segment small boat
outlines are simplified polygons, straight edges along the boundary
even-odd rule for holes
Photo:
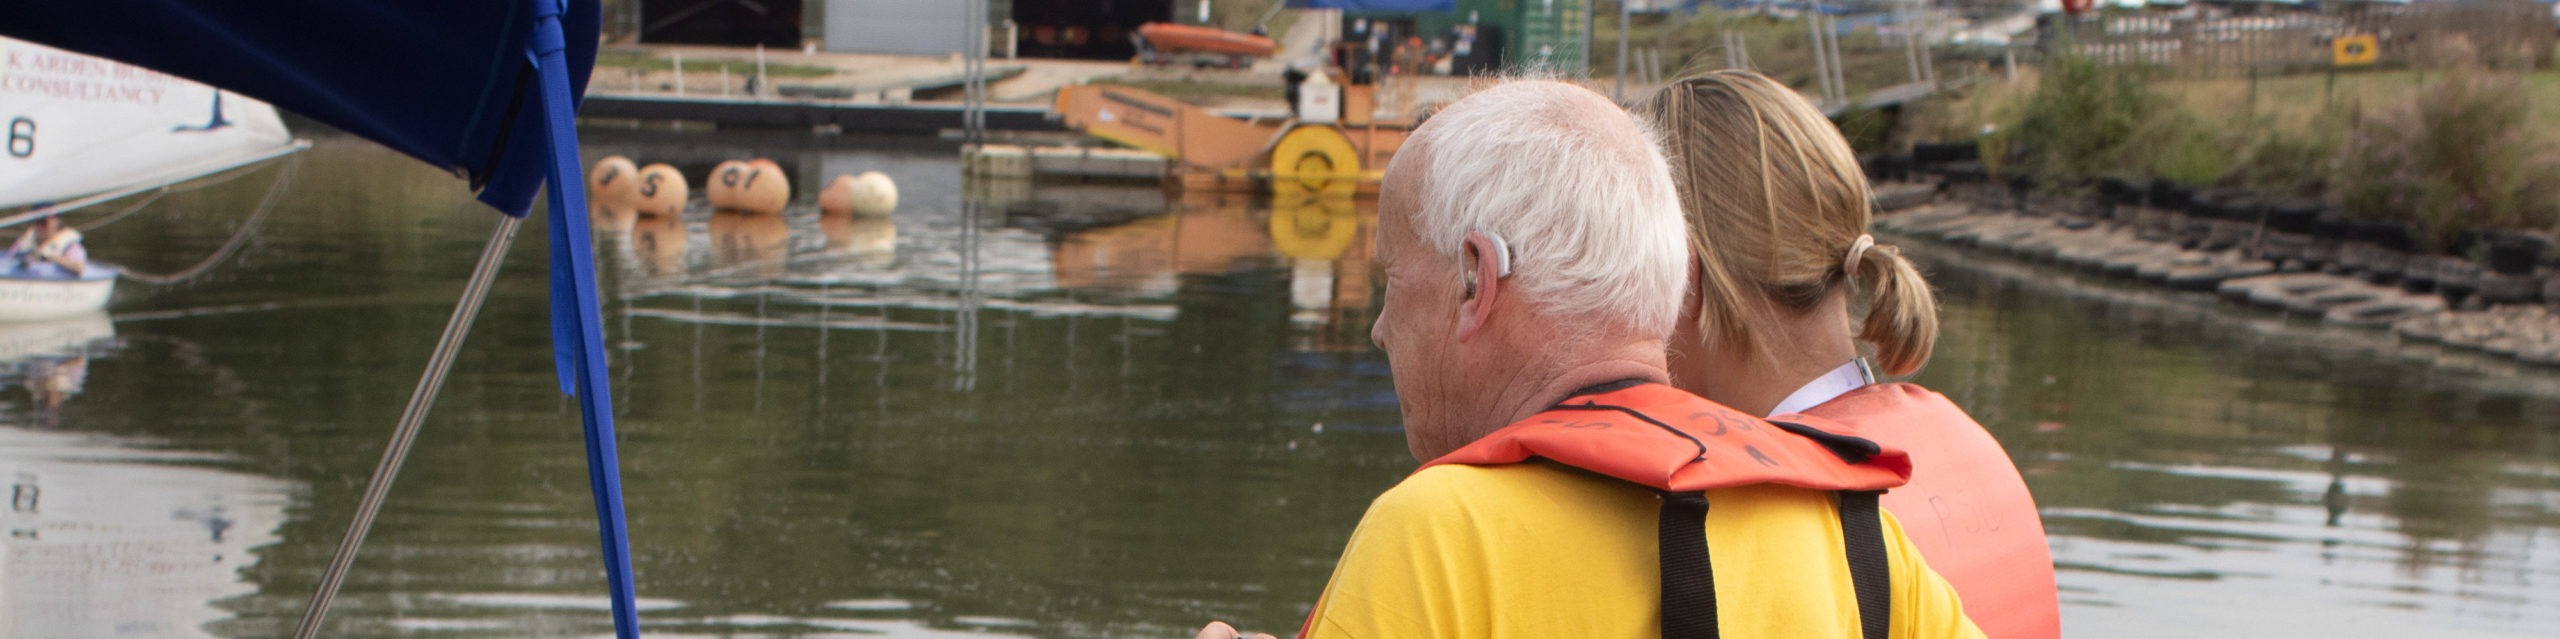
[[[1137,31],[1143,58],[1150,62],[1168,63],[1178,56],[1189,54],[1224,56],[1229,66],[1240,67],[1245,59],[1268,57],[1276,50],[1276,43],[1269,37],[1235,32],[1203,26],[1156,22],[1143,24]]]
[[[100,312],[111,296],[121,270],[112,266],[93,264],[82,277],[75,279],[0,277],[0,323],[31,322],[49,320]]]

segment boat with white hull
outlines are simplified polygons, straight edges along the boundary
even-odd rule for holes
[[[199,177],[300,150],[308,144],[292,138],[276,109],[264,102],[153,70],[19,40],[0,38],[0,210],[51,202],[59,212],[104,196],[109,199]]]
[[[275,108],[257,100],[153,70],[10,38],[0,38],[0,211],[46,204],[40,209],[0,217],[2,228],[250,165],[309,148],[308,142],[292,138]],[[38,321],[100,311],[111,297],[121,269],[96,263],[77,279],[0,277],[0,322]]]
[[[110,266],[93,263],[84,276],[76,279],[26,278],[0,277],[0,323],[30,322],[48,320],[100,312],[112,295],[120,270]]]

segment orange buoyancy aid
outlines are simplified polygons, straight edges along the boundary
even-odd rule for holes
[[[1550,409],[1510,425],[1425,464],[1424,468],[1445,464],[1502,465],[1542,458],[1660,491],[1663,496],[1660,524],[1663,638],[1711,638],[1720,636],[1712,561],[1705,540],[1706,490],[1771,484],[1835,493],[1863,639],[1884,639],[1891,622],[1890,576],[1878,492],[1905,484],[1912,470],[1904,452],[1863,437],[1854,427],[1814,415],[1794,415],[1787,421],[1763,420],[1666,385],[1631,381],[1593,387]]]
[[[1647,383],[1573,397],[1550,409],[1510,425],[1427,463],[1423,467],[1447,464],[1498,465],[1542,458],[1662,491],[1683,492],[1762,484],[1777,484],[1809,489],[1875,491],[1903,485],[1912,474],[1908,458],[1901,450],[1880,444],[1851,427],[1820,415],[1797,415],[1787,423],[1773,423],[1666,385]]]
[[[1911,383],[1870,384],[1798,414],[1772,416],[1771,421],[1827,422],[1907,453],[1915,470],[1907,483],[1882,497],[1882,506],[1896,515],[1906,535],[1928,564],[1954,587],[1974,622],[1991,639],[2042,639],[2060,636],[2058,596],[2047,539],[2035,504],[2017,468],[2002,446],[1978,423],[1942,395]]]

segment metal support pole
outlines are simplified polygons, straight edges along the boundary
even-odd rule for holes
[[[964,6],[964,45],[967,49],[963,59],[966,78],[964,82],[964,117],[963,124],[965,144],[973,148],[982,143],[987,85],[985,81],[988,30],[985,0],[969,0]]]
[[[316,637],[325,616],[403,464],[420,429],[498,273],[522,219],[503,215],[472,273],[440,339],[357,506],[356,516],[350,523],[293,635],[297,639]]]
[[[1613,95],[1616,100],[1623,103],[1626,99],[1626,77],[1629,72],[1630,31],[1632,10],[1630,0],[1618,0],[1619,16],[1617,25],[1618,39],[1615,89]]]
[[[1821,27],[1818,10],[1809,8],[1805,17],[1817,74],[1818,90],[1824,103],[1835,101],[1829,80],[1828,65],[1825,48],[1822,44]]]
[[[1919,68],[1918,55],[1920,34],[1918,23],[1918,13],[1910,2],[1905,2],[1897,5],[1899,21],[1905,43],[1906,69],[1911,83],[1921,82],[1923,77]]]
[[[1832,83],[1842,102],[1846,103],[1855,100],[1845,83],[1845,71],[1838,40],[1838,31],[1836,19],[1825,13],[1823,19],[1825,26],[1824,33],[1826,46],[1831,62]]]

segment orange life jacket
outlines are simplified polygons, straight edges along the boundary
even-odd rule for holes
[[[1871,384],[1798,414],[1772,416],[1771,421],[1825,422],[1906,452],[1915,468],[1908,483],[1884,495],[1882,506],[1896,515],[1908,538],[1930,566],[1954,586],[1971,618],[1989,639],[2042,639],[2060,636],[2058,600],[2050,552],[2035,504],[2011,458],[1984,428],[1940,394],[1908,383]]]
[[[1663,491],[1682,492],[1761,484],[1777,484],[1817,490],[1880,490],[1903,485],[1912,472],[1905,453],[1876,443],[1851,427],[1820,415],[1798,415],[1788,423],[1773,423],[1666,385],[1640,384],[1629,387],[1574,397],[1553,408],[1506,427],[1425,464],[1425,468],[1444,464],[1501,465],[1542,458]]]
[[[1710,552],[1705,543],[1704,518],[1709,507],[1703,491],[1740,486],[1772,484],[1835,492],[1863,638],[1882,639],[1891,625],[1890,577],[1877,493],[1904,484],[1912,473],[1905,453],[1863,437],[1854,427],[1817,415],[1796,415],[1785,421],[1763,420],[1666,385],[1624,382],[1595,388],[1424,464],[1501,465],[1542,458],[1661,491],[1664,497],[1660,520],[1663,638],[1718,637],[1717,608]]]

